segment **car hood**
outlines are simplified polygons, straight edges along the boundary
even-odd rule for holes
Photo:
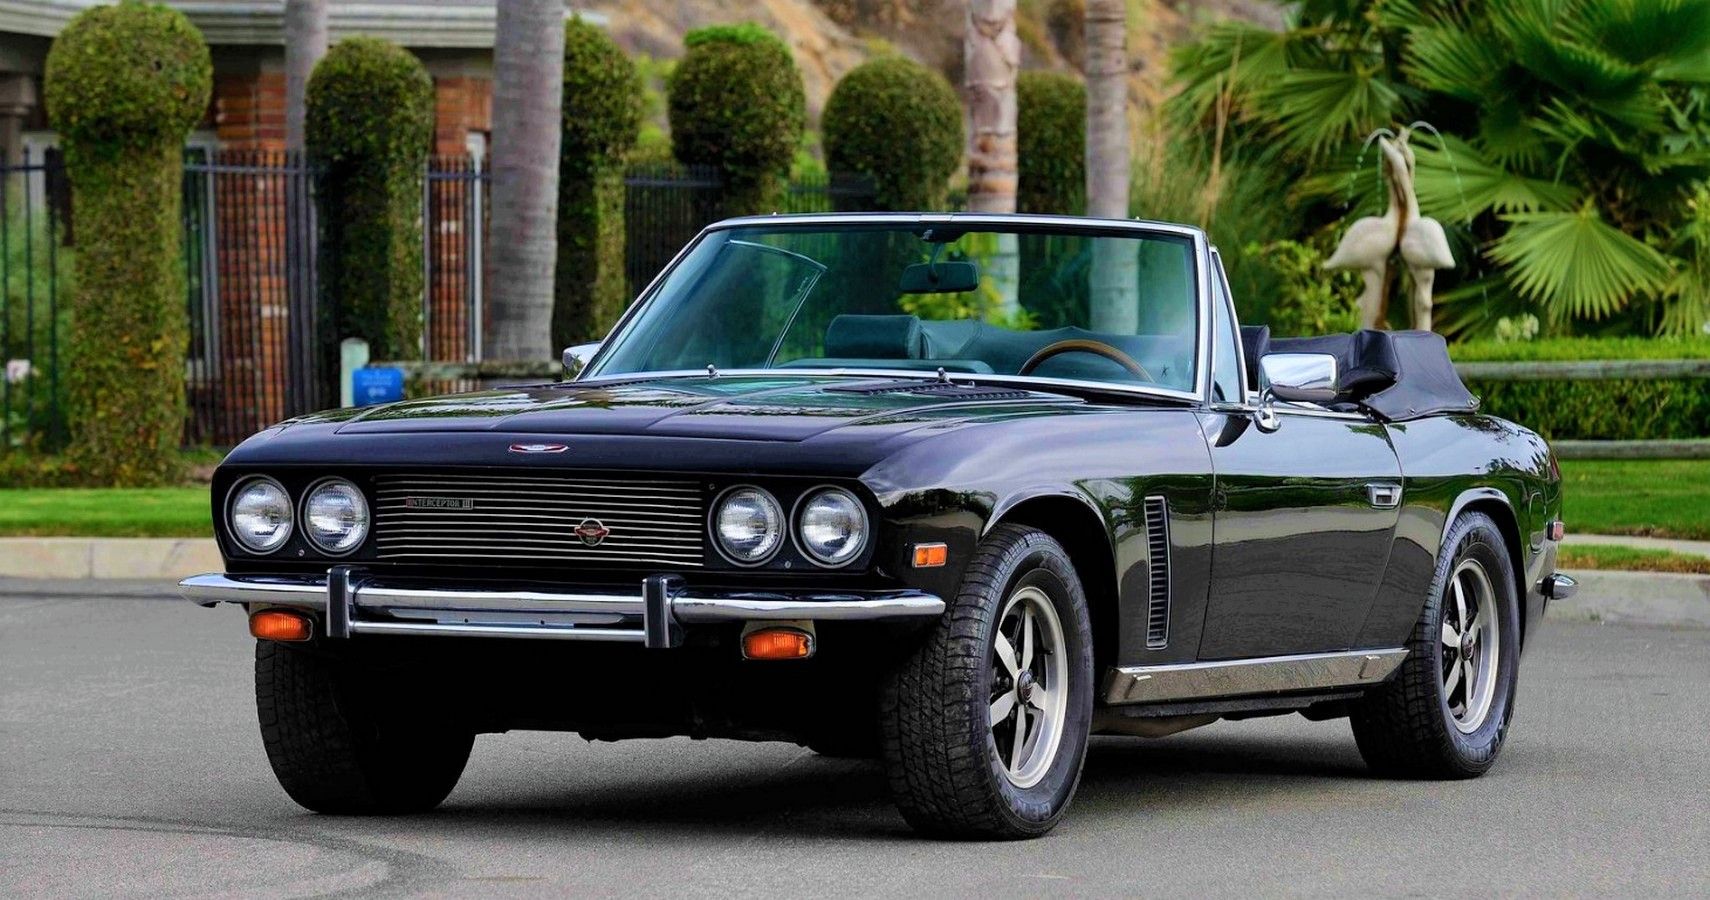
[[[624,435],[799,442],[839,429],[857,427],[882,434],[994,416],[1010,416],[1027,409],[1081,403],[1077,398],[1014,388],[940,383],[927,380],[809,376],[697,376],[600,383],[539,385],[429,398],[299,419],[343,420],[336,428],[338,434],[395,434],[429,432],[488,432],[521,435],[560,436]]]

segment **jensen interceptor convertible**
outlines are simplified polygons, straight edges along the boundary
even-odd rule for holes
[[[1554,568],[1563,531],[1561,478],[1549,447],[1524,427],[1479,413],[1436,334],[1382,331],[1288,339],[1240,325],[1218,253],[1199,229],[1158,223],[1041,216],[842,214],[731,219],[706,228],[650,285],[602,343],[565,350],[566,380],[317,413],[269,427],[233,450],[213,476],[212,501],[225,570],[182,582],[188,600],[242,604],[256,640],[256,695],[264,747],[283,790],[311,811],[380,814],[430,810],[454,789],[478,733],[548,728],[599,740],[675,736],[794,741],[823,754],[880,758],[902,816],[929,834],[1007,838],[1045,834],[1067,811],[1092,734],[1160,736],[1220,720],[1298,713],[1312,720],[1345,719],[1373,772],[1406,778],[1472,778],[1494,764],[1511,722],[1520,663],[1548,604],[1576,587]]]

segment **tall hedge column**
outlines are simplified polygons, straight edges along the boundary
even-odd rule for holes
[[[826,161],[833,174],[859,174],[871,180],[874,191],[871,199],[857,197],[840,202],[846,208],[907,211],[940,209],[945,205],[948,180],[960,162],[964,140],[960,101],[947,79],[923,65],[903,57],[885,57],[865,63],[848,72],[832,91],[822,116]]]
[[[51,122],[64,143],[80,243],[69,350],[68,394],[72,432],[70,457],[95,483],[148,484],[167,480],[173,473],[185,415],[184,363],[188,339],[180,224],[181,150],[187,133],[208,107],[212,76],[209,52],[201,34],[182,14],[162,6],[127,2],[85,11],[72,20],[55,41],[46,60],[45,91]]]
[[[368,340],[373,359],[411,359],[420,357],[423,301],[422,184],[432,131],[433,93],[431,79],[422,64],[407,51],[382,39],[348,38],[335,45],[314,69],[307,92],[306,149],[315,166],[320,234],[321,355],[324,373],[337,373],[338,342],[351,336]]]
[[[801,74],[784,42],[757,24],[709,26],[685,35],[687,51],[674,70],[668,89],[668,113],[675,157],[684,164],[716,166],[725,181],[725,215],[760,214],[776,211],[805,125],[805,93]]]
[[[623,163],[636,140],[642,116],[644,86],[638,70],[603,30],[576,17],[566,25],[563,77],[563,106],[559,172],[558,235],[553,322],[553,346],[561,348],[602,338],[621,313],[626,303]]]

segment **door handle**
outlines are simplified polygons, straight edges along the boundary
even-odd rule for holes
[[[1392,509],[1399,506],[1402,492],[1401,486],[1393,483],[1374,482],[1367,485],[1368,497],[1371,506],[1378,509]]]

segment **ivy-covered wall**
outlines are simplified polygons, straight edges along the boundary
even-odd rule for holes
[[[555,348],[602,339],[626,305],[623,163],[638,136],[643,108],[644,86],[638,69],[602,29],[575,17],[566,25],[561,153],[559,171],[558,234],[553,331]]]
[[[703,27],[685,35],[686,51],[669,80],[667,104],[674,156],[684,164],[718,167],[725,181],[724,210],[725,215],[758,214],[776,211],[805,125],[805,92],[801,75],[784,41],[756,23]]]
[[[875,192],[870,201],[842,203],[845,208],[883,210],[939,210],[945,205],[948,181],[960,162],[964,137],[960,101],[945,77],[914,61],[900,57],[883,57],[858,66],[839,81],[828,100],[821,121],[828,170],[836,175],[860,174],[871,180]]]
[[[207,109],[213,77],[209,51],[199,31],[182,14],[163,6],[125,2],[80,12],[55,39],[46,61],[44,88],[50,120],[64,145],[80,245],[68,352],[67,395],[72,436],[68,457],[91,484],[152,485],[173,478],[185,413],[184,364],[188,334],[181,246],[181,152],[186,135]]]
[[[374,360],[418,358],[421,350],[423,271],[422,224],[422,179],[432,133],[434,88],[422,63],[404,49],[381,39],[357,37],[340,40],[315,67],[307,87],[305,136],[307,152],[316,169],[319,233],[320,346],[324,372],[336,374],[339,341],[353,336],[367,340]]]

